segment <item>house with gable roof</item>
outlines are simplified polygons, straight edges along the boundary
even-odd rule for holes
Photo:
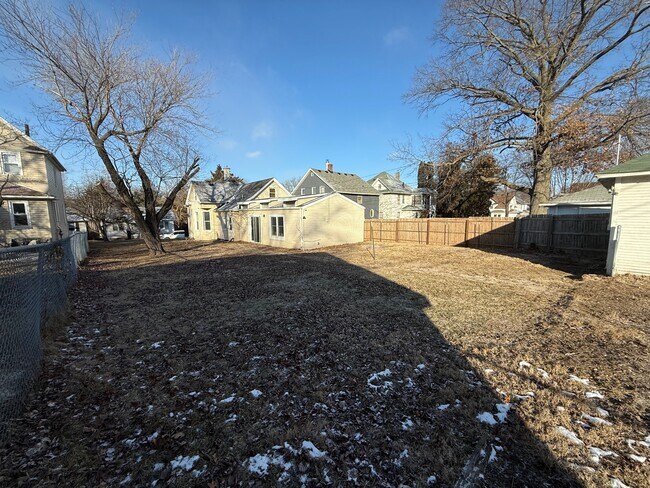
[[[0,117],[0,192],[2,204],[0,206],[0,246],[15,244],[26,244],[34,240],[39,241],[55,240],[68,236],[68,227],[65,208],[62,173],[66,170],[53,153],[30,137],[27,125],[25,131],[21,131]]]
[[[350,173],[334,172],[332,163],[326,160],[326,166],[325,170],[313,168],[308,169],[294,189],[292,193],[293,196],[306,196],[321,195],[333,193],[337,193],[349,199],[365,208],[364,218],[377,218],[379,215],[379,202],[380,192],[357,175]]]
[[[425,195],[423,191],[412,187],[404,182],[400,178],[400,173],[396,172],[394,176],[386,172],[382,172],[367,181],[368,183],[380,193],[378,218],[391,219],[429,217],[432,213],[430,208],[430,199],[426,198],[429,194]]]

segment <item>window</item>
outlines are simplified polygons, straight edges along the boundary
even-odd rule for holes
[[[314,194],[316,194],[316,187],[311,187],[311,192],[312,196]]]
[[[270,216],[270,223],[271,227],[270,231],[271,233],[271,238],[282,239],[284,238],[284,216]]]
[[[11,202],[10,207],[11,207],[12,227],[17,228],[21,228],[30,227],[29,208],[27,202]]]
[[[305,195],[305,188],[301,188],[300,190],[300,194],[303,195]]]
[[[270,188],[269,191],[269,197],[271,198],[275,198],[276,196],[276,189],[274,188]]]
[[[320,186],[319,191],[319,193],[325,193],[325,188],[324,186]]]
[[[203,212],[204,230],[208,231],[211,230],[210,212],[209,211],[205,211]]]
[[[228,219],[228,228],[231,232],[233,230],[232,217],[229,216]]]
[[[198,212],[195,212],[194,216],[195,224],[195,229],[198,230],[199,230],[199,221]]]
[[[363,197],[360,195],[358,195],[356,201],[357,199],[357,203],[362,204],[363,204]]]
[[[371,218],[374,218],[374,213],[375,215],[374,209],[370,209],[369,214]]]
[[[16,152],[10,152],[4,151],[0,153],[0,157],[2,162],[2,172],[9,174],[15,174],[19,175],[22,174],[22,168],[20,156],[20,153]]]

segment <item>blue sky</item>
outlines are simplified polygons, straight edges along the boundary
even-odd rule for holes
[[[133,39],[151,53],[164,53],[175,47],[197,54],[199,69],[210,71],[212,96],[207,102],[208,122],[220,131],[218,135],[210,135],[203,144],[202,176],[218,164],[229,165],[235,173],[248,180],[274,176],[281,180],[303,174],[308,167],[323,167],[327,158],[333,163],[335,170],[356,173],[366,178],[383,170],[394,171],[401,163],[388,160],[395,141],[404,141],[408,136],[431,135],[440,131],[443,113],[421,117],[416,108],[404,103],[402,96],[409,88],[416,67],[423,64],[434,54],[430,39],[441,2],[421,1],[228,1],[210,2],[148,1],[86,2],[89,9],[110,20],[115,12],[132,11],[136,14]],[[37,124],[32,103],[39,103],[40,93],[26,86],[17,87],[11,83],[13,72],[0,69],[0,115]],[[89,165],[69,150],[58,153],[69,170],[69,179],[78,179]],[[404,180],[415,181],[415,171],[402,169]]]

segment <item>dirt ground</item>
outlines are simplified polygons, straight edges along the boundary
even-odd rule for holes
[[[498,253],[472,249],[381,244],[372,256],[366,243],[308,252],[284,251],[238,243],[203,244],[189,241],[168,243],[171,252],[161,258],[149,258],[142,243],[95,243],[71,295],[70,324],[47,332],[43,372],[23,417],[11,426],[9,440],[0,450],[0,486],[423,486],[650,486],[650,403],[649,386],[650,278],[608,277],[540,256]]]

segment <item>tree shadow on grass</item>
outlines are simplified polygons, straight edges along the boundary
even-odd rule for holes
[[[92,349],[81,349],[64,375],[61,391],[37,392],[36,402],[63,401],[72,391],[77,395],[69,416],[64,411],[47,422],[61,445],[60,457],[41,460],[50,480],[64,483],[118,482],[127,475],[140,487],[159,479],[185,486],[213,481],[225,485],[295,485],[425,486],[435,480],[439,486],[577,486],[579,482],[522,423],[515,404],[509,405],[444,337],[423,311],[429,304],[427,297],[326,253],[248,255],[110,271],[82,270],[79,286],[88,294],[75,294],[76,334],[103,329]],[[181,456],[198,456],[189,470],[172,465]],[[111,319],[110,311],[119,311],[119,320]]]

